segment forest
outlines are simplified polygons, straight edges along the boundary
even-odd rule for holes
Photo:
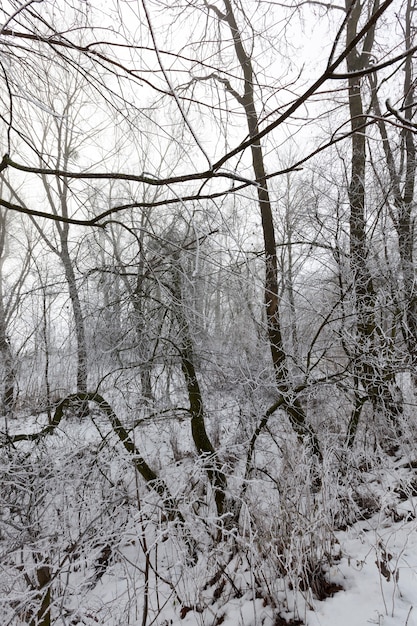
[[[4,626],[153,626],[284,626],[337,624],[318,617],[349,590],[349,576],[375,572],[381,609],[367,621],[345,614],[348,625],[416,626],[417,524],[417,299],[416,244],[417,28],[415,0],[179,0],[3,0],[0,13],[0,620]],[[364,558],[353,555],[352,539],[367,545]],[[391,546],[383,533],[384,527],[403,544]]]

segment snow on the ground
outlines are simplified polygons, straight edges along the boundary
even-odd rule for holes
[[[161,606],[157,614],[150,612],[146,626],[284,626],[284,616],[290,624],[300,624],[302,620],[306,626],[364,626],[371,623],[380,626],[417,626],[417,496],[411,497],[401,502],[392,498],[393,490],[392,478],[380,486],[390,494],[380,512],[341,531],[335,532],[341,557],[335,560],[329,571],[329,581],[344,588],[321,602],[309,592],[295,594],[289,602],[291,612],[279,617],[279,609],[272,607],[268,599],[247,591],[239,598],[220,594],[215,600],[204,602],[201,612],[192,609],[207,580],[207,571],[188,573],[188,584],[180,570],[173,572],[170,542],[162,542],[158,548],[158,563],[161,568],[158,590],[149,589],[150,607]],[[82,568],[74,573],[71,582],[74,588],[72,609],[79,614],[81,624],[102,624],[106,626],[139,626],[142,622],[144,583],[143,572],[144,558],[137,542],[130,536],[131,541],[125,543],[120,555],[91,588]],[[81,437],[85,446],[98,435],[93,429],[72,424],[51,441],[56,447],[60,439]],[[183,607],[176,599],[173,589],[164,583],[166,577],[179,582],[182,598],[190,604]],[[25,424],[28,431],[39,430],[39,422],[34,420]],[[400,475],[404,465],[398,460],[396,472]],[[121,460],[116,458],[114,462],[117,466]],[[102,435],[107,434],[105,424]],[[129,526],[131,533],[136,529]]]
[[[322,601],[309,597],[307,602],[313,605],[313,609],[308,609],[301,599],[297,604],[297,617],[303,620],[306,626],[364,626],[371,623],[380,626],[417,626],[417,520],[394,522],[376,515],[368,521],[357,523],[346,531],[337,533],[342,555],[340,561],[333,566],[330,572],[330,580],[343,586],[343,591],[339,591],[332,597]],[[260,599],[253,600],[245,598],[232,600],[220,609],[212,612],[212,618],[199,616],[190,612],[183,620],[178,614],[171,614],[166,623],[176,626],[190,626],[214,623],[214,616],[222,616],[222,626],[273,626],[276,622],[269,606],[265,607]],[[295,615],[286,614],[289,624]]]
[[[345,531],[337,533],[342,558],[332,566],[329,575],[330,580],[341,585],[343,590],[320,602],[308,594],[295,601],[295,613],[285,615],[289,625],[294,618],[303,620],[307,626],[364,626],[371,623],[380,626],[417,626],[417,521],[413,519],[396,522],[380,513],[365,521],[357,523]],[[230,626],[280,626],[285,623],[277,620],[277,613],[261,599],[246,594],[241,598],[233,598],[224,603],[222,597],[201,613],[186,609],[181,616],[181,607],[173,603],[167,606],[154,623],[160,626],[211,626],[215,625]],[[397,507],[405,515],[417,505],[416,498]],[[106,588],[106,599],[110,600],[113,591],[116,596],[117,589]],[[141,624],[139,619],[135,626]]]
[[[339,532],[338,536],[343,556],[340,562],[334,565],[331,574],[331,579],[341,584],[344,590],[321,602],[315,602],[314,611],[307,611],[307,626],[359,626],[367,624],[374,624],[388,626],[417,626],[417,523],[415,519],[398,522],[377,515],[368,520],[356,524],[345,532]],[[397,507],[404,512],[413,509],[413,501]]]

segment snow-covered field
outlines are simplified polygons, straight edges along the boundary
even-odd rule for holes
[[[240,598],[221,597],[207,602],[204,610],[199,612],[177,604],[174,597],[162,589],[161,595],[169,601],[152,623],[161,625],[170,624],[187,626],[221,624],[225,626],[277,626],[285,623],[284,618],[290,624],[305,624],[309,626],[359,626],[369,624],[392,626],[417,626],[417,524],[416,520],[395,522],[377,514],[365,522],[357,523],[346,531],[337,533],[341,557],[329,570],[329,580],[341,586],[343,590],[337,591],[333,596],[320,601],[308,591],[294,598],[288,597],[292,610],[287,612],[281,612],[282,622],[265,599],[259,598],[249,590]],[[99,614],[104,616],[103,604],[109,606],[107,624],[123,624],[123,616],[118,614],[117,598],[124,598],[128,593],[125,580],[118,573],[119,567],[113,566],[103,578],[90,597],[91,606],[96,605]],[[140,597],[136,609],[137,621],[125,622],[137,625],[142,624],[141,613],[144,607]],[[137,590],[143,595],[143,580],[137,575]],[[212,589],[205,594],[206,600],[216,592]],[[413,508],[412,503],[404,503],[403,510]],[[155,590],[150,590],[155,602]],[[202,586],[198,591],[204,595]],[[132,577],[133,566],[128,577]],[[196,591],[190,589],[190,596]]]
[[[1,561],[0,602],[1,624],[16,626],[23,624],[48,624],[30,610],[40,604],[40,588],[51,590],[51,623],[66,626],[102,624],[108,626],[182,625],[187,626],[275,626],[305,624],[309,626],[359,626],[369,624],[392,626],[417,626],[417,500],[413,466],[404,457],[386,458],[386,465],[361,470],[355,489],[362,488],[362,518],[340,529],[331,526],[333,503],[326,504],[323,492],[304,497],[303,492],[287,491],[288,500],[300,496],[285,525],[279,517],[282,505],[272,497],[265,507],[256,509],[256,497],[265,505],[265,487],[255,479],[247,498],[255,503],[252,511],[242,509],[240,534],[226,533],[222,542],[212,538],[216,521],[202,485],[198,485],[198,460],[188,452],[179,427],[168,426],[164,435],[161,424],[137,431],[136,442],[162,473],[186,518],[183,525],[168,519],[156,496],[144,488],[143,482],[132,469],[131,461],[104,418],[92,415],[95,425],[68,421],[41,443],[20,442],[2,455]],[[13,423],[14,432],[37,432],[43,425],[29,420]],[[191,537],[197,548],[197,560],[191,560],[186,538]],[[310,567],[310,588],[303,583],[303,568]],[[156,447],[157,434],[160,440],[171,437],[170,445]],[[291,519],[299,513],[303,524]],[[331,494],[331,484],[322,489]],[[42,587],[42,572],[48,582]],[[265,451],[264,461],[272,462]]]
[[[398,510],[402,513],[413,511],[412,520],[395,522],[391,518],[377,514],[367,521],[356,523],[346,531],[337,533],[342,555],[340,562],[334,565],[330,572],[330,579],[340,583],[344,590],[321,602],[314,601],[314,611],[308,611],[306,621],[311,626],[358,626],[364,624],[373,624],[393,626],[417,626],[417,526],[414,513],[416,499],[399,505]]]

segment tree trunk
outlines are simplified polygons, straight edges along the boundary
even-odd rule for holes
[[[40,606],[37,612],[37,617],[31,622],[30,626],[51,626],[51,586],[52,580],[50,567],[46,562],[36,567],[36,575],[39,591]]]
[[[63,264],[71,302],[74,320],[77,348],[77,377],[76,381],[77,387],[77,393],[88,393],[88,366],[87,347],[84,318],[82,313],[82,309],[73,266],[68,249],[67,239],[61,238],[61,247],[60,257]],[[79,417],[86,417],[89,413],[88,406],[88,402],[84,402],[80,407],[79,412]]]
[[[278,268],[275,229],[262,148],[260,140],[255,140],[251,146],[252,164],[257,184],[257,194],[261,217],[264,244],[265,264],[265,302],[269,343],[274,368],[277,387],[283,399],[283,407],[289,418],[293,428],[301,441],[307,440],[314,455],[321,459],[320,446],[316,435],[307,421],[303,407],[291,388],[286,355],[283,345],[280,320],[278,286]],[[250,56],[245,51],[230,0],[224,0],[226,12],[222,18],[226,21],[232,34],[235,51],[244,77],[244,96],[235,95],[244,109],[250,138],[255,137],[259,131],[259,126],[254,97],[254,75]]]
[[[404,121],[401,131],[402,138],[400,142],[402,153],[398,162],[396,162],[394,151],[389,138],[385,117],[382,113],[378,98],[377,75],[370,75],[369,80],[372,92],[372,104],[381,138],[388,173],[391,185],[391,193],[397,213],[392,217],[397,232],[402,280],[402,292],[399,297],[399,308],[404,311],[403,321],[403,333],[413,367],[417,364],[417,294],[415,286],[416,280],[414,261],[414,222],[412,212],[414,201],[414,197],[416,173],[416,150],[414,140],[415,130],[412,126],[415,85],[413,78],[413,58],[410,54],[404,61],[403,114]],[[414,9],[412,0],[407,0],[405,23],[405,44],[406,50],[413,45],[412,28],[412,16]]]
[[[0,305],[0,355],[2,362],[2,369],[3,371],[1,393],[1,410],[3,415],[8,419],[13,412],[15,399],[15,373],[14,362],[9,339],[6,333],[6,329],[3,322],[3,314]]]
[[[385,364],[379,365],[381,352],[387,347],[383,332],[377,325],[375,317],[375,305],[376,295],[368,264],[368,245],[366,231],[365,203],[366,145],[365,123],[367,118],[364,112],[362,90],[362,78],[352,75],[348,80],[349,110],[352,134],[351,145],[351,178],[348,191],[350,210],[350,251],[351,273],[356,310],[357,343],[354,349],[354,372],[375,410],[383,410],[399,433],[398,419],[402,411],[402,405],[393,397],[392,388],[395,383],[393,375]],[[366,36],[362,52],[358,52],[356,45],[347,56],[347,71],[353,74],[368,64],[373,44],[374,29],[370,29]],[[351,2],[346,0],[347,22],[347,45],[357,36],[358,24],[362,9],[360,2]],[[349,446],[353,444],[363,402],[356,391],[355,405],[348,429],[347,442]],[[378,9],[378,0],[375,0],[374,9]]]
[[[183,302],[181,290],[181,279],[178,273],[173,282],[172,293],[175,299],[175,312],[179,326],[181,339],[180,347],[181,367],[185,379],[190,407],[191,421],[191,432],[193,441],[197,451],[202,459],[214,491],[214,496],[218,517],[222,518],[225,512],[225,507],[227,480],[206,429],[204,405],[194,361],[192,342],[188,322],[182,310]]]
[[[0,357],[2,361],[1,372],[2,370],[0,405],[0,409],[6,420],[5,426],[7,431],[8,426],[7,422],[14,409],[15,395],[15,369],[13,356],[11,348],[10,340],[7,333],[7,324],[3,286],[3,262],[7,255],[7,245],[6,241],[7,227],[5,216],[1,213],[0,216]]]

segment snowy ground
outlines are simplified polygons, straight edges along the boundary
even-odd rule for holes
[[[341,551],[341,560],[329,571],[329,579],[342,586],[344,591],[339,591],[332,597],[319,601],[307,593],[296,601],[295,611],[281,616],[287,619],[289,624],[305,624],[309,626],[360,626],[368,624],[391,626],[417,626],[417,524],[415,520],[394,522],[376,515],[370,520],[356,524],[347,531],[337,533]],[[161,626],[169,625],[198,626],[218,624],[225,626],[280,626],[285,624],[277,619],[277,614],[261,599],[253,599],[248,592],[240,599],[232,599],[226,602],[221,599],[200,613],[172,604],[163,611],[154,623]],[[117,584],[112,584],[111,575],[103,582],[102,599],[118,596]],[[133,624],[140,626],[140,619]]]
[[[265,580],[264,590],[274,586],[274,593],[262,593],[255,581],[248,550],[229,560],[222,555],[201,554],[196,565],[186,565],[183,540],[161,519],[160,527],[155,522],[155,499],[143,497],[139,509],[134,502],[128,509],[120,499],[121,487],[134,491],[134,480],[130,462],[103,420],[93,428],[70,423],[48,441],[46,453],[51,463],[44,479],[52,499],[43,506],[52,525],[36,545],[44,546],[55,571],[59,571],[60,583],[54,589],[56,615],[61,615],[52,622],[61,626],[176,626],[281,626],[285,624],[315,626],[360,626],[368,624],[391,626],[417,626],[417,500],[414,471],[403,459],[393,459],[389,470],[383,466],[363,478],[366,489],[379,497],[380,509],[369,517],[335,533],[334,560],[327,572],[330,591],[335,590],[334,596],[319,601],[310,590],[295,590],[286,582]],[[23,570],[15,565],[14,574],[6,557],[2,564],[0,608],[0,625],[19,626],[26,623],[10,612],[10,598],[22,598],[27,592],[21,579],[15,583]],[[73,507],[75,501],[80,503],[78,526],[83,542],[79,542],[70,565],[66,553],[70,541],[77,538]],[[207,584],[222,558],[230,571]],[[60,545],[51,533],[56,530],[55,523],[65,518]],[[40,425],[26,421],[25,432],[39,430]],[[145,582],[146,553],[149,557],[148,586]],[[108,502],[114,507],[114,515],[107,518]],[[147,617],[144,621],[144,600],[148,597]],[[102,547],[112,545],[109,559]],[[172,463],[172,472],[179,471],[181,465]],[[25,565],[29,577],[34,575],[28,565],[30,558]],[[97,492],[98,480],[107,477]],[[96,457],[93,451],[98,445],[101,453]],[[15,424],[16,432],[22,431],[22,424]],[[21,449],[29,449],[31,444],[24,442]],[[83,475],[76,471],[83,463]],[[281,603],[274,606],[271,596]],[[98,575],[100,561],[105,564]],[[65,512],[66,497],[70,504]],[[108,447],[100,447],[105,439]],[[192,463],[189,458],[181,463]]]
[[[309,594],[297,600],[296,612],[300,621],[309,626],[360,626],[368,624],[391,626],[417,626],[417,520],[396,522],[376,515],[369,520],[356,524],[346,531],[337,533],[341,552],[341,560],[329,571],[329,580],[341,585],[343,590],[320,602]],[[251,626],[281,624],[271,614],[271,609],[258,599],[253,601],[247,598],[230,601],[227,605],[212,607],[213,616],[224,616],[223,626]],[[189,613],[183,620],[178,614],[167,615],[168,623],[189,626],[214,623],[206,615],[207,622],[200,616]],[[415,509],[416,500],[401,505],[402,512]],[[287,623],[298,623],[294,615],[286,614]]]
[[[309,626],[358,626],[364,624],[375,624],[389,626],[417,626],[417,525],[416,520],[395,522],[387,518],[377,515],[365,522],[357,523],[347,531],[337,533],[341,548],[342,558],[330,573],[331,579],[341,583],[344,589],[325,601],[314,603],[314,611],[308,611],[306,622]],[[414,510],[415,498],[413,502],[405,503],[398,508],[405,510]]]
[[[176,604],[172,597],[153,623],[162,626],[175,625],[198,626],[283,626],[285,622],[279,620],[278,614],[290,624],[305,624],[309,626],[360,626],[368,624],[391,626],[417,626],[417,498],[413,497],[374,515],[370,519],[356,523],[345,531],[337,531],[336,536],[339,543],[340,556],[328,572],[329,581],[344,588],[320,602],[308,591],[286,599],[291,610],[287,612],[275,611],[265,599],[255,597],[249,590],[240,598],[220,598],[206,603],[202,613]],[[110,571],[102,580],[102,599],[116,597],[119,591]],[[116,619],[112,624],[124,624]],[[138,619],[134,626],[143,623]],[[138,618],[141,609],[138,605]]]

